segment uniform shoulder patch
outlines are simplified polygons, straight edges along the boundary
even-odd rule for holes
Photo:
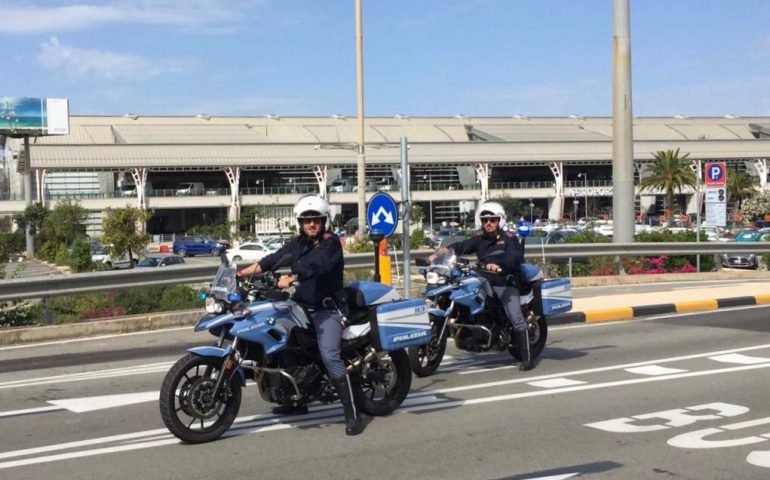
[[[506,237],[511,238],[515,238],[516,236],[516,234],[514,232],[510,231],[505,231],[504,234]]]
[[[326,231],[328,232],[324,232],[324,234],[322,236],[323,239],[328,239],[333,237],[334,235],[333,233]]]

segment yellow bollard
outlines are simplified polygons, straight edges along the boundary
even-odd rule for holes
[[[387,242],[386,237],[379,241],[378,250],[378,261],[380,278],[380,282],[386,285],[392,285],[391,272],[391,260],[387,253]]]

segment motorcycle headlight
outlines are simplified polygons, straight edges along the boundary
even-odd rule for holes
[[[205,309],[207,313],[220,313],[223,311],[223,307],[222,303],[217,301],[212,297],[207,297],[205,301]]]
[[[446,284],[446,277],[434,271],[426,272],[426,283],[431,285]]]

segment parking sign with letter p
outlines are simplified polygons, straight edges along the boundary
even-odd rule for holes
[[[705,164],[704,184],[707,186],[726,186],[726,162],[710,162]]]

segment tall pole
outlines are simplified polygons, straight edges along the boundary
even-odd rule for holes
[[[357,170],[358,200],[358,234],[359,238],[364,234],[364,230],[367,223],[365,216],[366,207],[365,192],[365,157],[364,114],[363,81],[362,12],[361,0],[355,0],[356,31],[355,29],[356,55],[357,98],[358,141]]]
[[[24,152],[25,158],[24,187],[25,204],[27,208],[33,204],[32,188],[32,180],[33,170],[31,166],[30,144],[28,136],[24,136]],[[28,221],[25,231],[26,254],[29,259],[35,255],[34,243],[34,239],[31,233],[31,228]]]
[[[613,172],[613,243],[629,243],[633,241],[634,223],[633,148],[631,78],[630,23],[629,0],[613,0],[613,158],[612,162]]]
[[[587,173],[583,173],[584,179],[584,202],[585,214],[586,220],[589,216],[588,205],[587,177]]]
[[[403,256],[403,264],[404,280],[403,284],[404,290],[403,296],[407,299],[410,295],[410,274],[411,270],[410,265],[410,211],[409,186],[408,153],[407,137],[401,137],[401,184],[402,212],[401,216],[402,220]]]

